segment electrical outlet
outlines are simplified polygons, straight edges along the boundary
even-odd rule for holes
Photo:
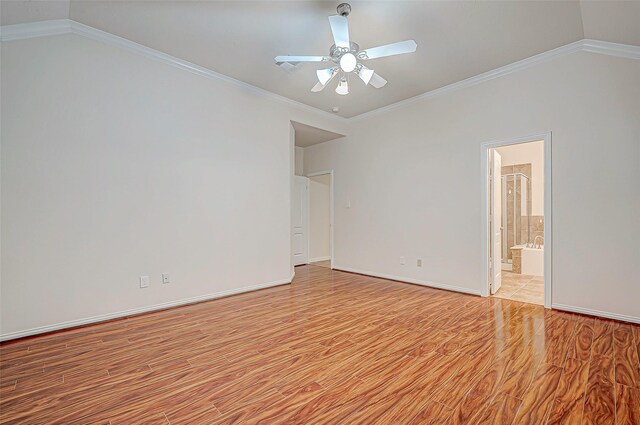
[[[149,281],[149,276],[140,276],[139,280],[140,282],[140,288],[145,288],[149,287],[150,279]]]
[[[162,273],[162,283],[165,284],[169,284],[170,282],[169,274],[167,273]]]
[[[417,267],[422,267],[422,259],[417,259]]]
[[[406,264],[405,257],[401,256],[400,259],[400,265],[404,265]]]

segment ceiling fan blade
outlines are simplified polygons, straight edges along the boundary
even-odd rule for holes
[[[338,15],[329,16],[329,19],[334,39],[335,44],[337,47],[350,48],[350,41],[349,34],[348,21],[346,17]]]
[[[390,44],[367,49],[359,52],[358,56],[362,59],[372,59],[407,53],[411,53],[415,51],[417,47],[417,43],[413,40],[408,40],[404,41]]]
[[[374,74],[374,71],[365,67],[361,65],[357,71],[357,74],[365,84],[366,85],[368,85],[371,79]]]
[[[284,62],[318,62],[329,61],[331,57],[323,56],[275,56],[275,62],[279,63]]]
[[[322,91],[325,87],[326,86],[319,82],[310,90],[313,92],[318,92]]]
[[[387,81],[376,73],[374,72],[369,82],[372,86],[376,88],[380,88],[384,87],[387,83]]]

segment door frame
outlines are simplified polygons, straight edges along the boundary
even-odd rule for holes
[[[489,286],[489,294],[494,295],[497,291],[494,287],[497,274],[500,274],[500,283],[502,279],[502,260],[503,242],[502,233],[503,235],[502,220],[503,215],[502,206],[503,201],[502,199],[501,156],[495,149],[490,151],[489,160],[490,189],[489,202],[490,219],[489,217],[490,239],[489,256],[496,255],[496,231],[495,226],[496,222],[495,211],[497,203],[496,200],[496,181],[500,182],[500,225],[500,261],[497,263],[500,270],[496,273],[496,258],[491,258],[491,263],[489,267],[491,271]],[[496,157],[500,157],[500,179],[496,175]]]
[[[330,224],[330,265],[332,270],[334,266],[334,169],[325,170],[311,173],[304,175],[308,178],[323,175],[330,174],[330,218],[329,216]],[[310,208],[307,209],[310,215]],[[308,248],[308,252],[310,252],[309,247]],[[311,240],[308,238],[308,242]]]
[[[481,289],[481,296],[488,297],[490,293],[490,277],[489,260],[490,256],[489,245],[490,237],[489,214],[490,202],[489,157],[489,150],[495,148],[543,140],[544,144],[544,232],[544,307],[550,309],[552,305],[552,252],[553,248],[552,227],[552,135],[551,131],[523,137],[519,137],[505,140],[485,142],[481,144],[481,246],[482,270],[481,282],[483,283]]]

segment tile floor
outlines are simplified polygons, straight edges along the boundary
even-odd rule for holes
[[[541,305],[544,305],[544,278],[540,276],[523,275],[503,270],[502,275],[502,284],[500,290],[493,296],[500,298],[524,302]]]

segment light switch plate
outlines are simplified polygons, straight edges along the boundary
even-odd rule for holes
[[[149,276],[140,276],[140,288],[145,288],[149,287],[150,279],[149,281]]]
[[[165,284],[169,284],[170,282],[169,274],[167,273],[162,273],[162,283]]]

